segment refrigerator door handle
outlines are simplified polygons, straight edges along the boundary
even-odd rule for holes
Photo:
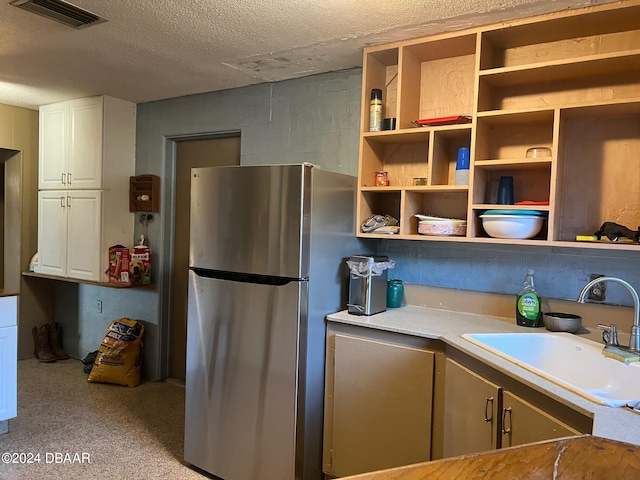
[[[266,284],[264,285],[282,286],[294,282],[304,281],[305,279],[294,278],[290,277],[282,277],[258,274],[205,269],[196,267],[189,267],[196,275],[201,277],[240,282],[245,283]]]

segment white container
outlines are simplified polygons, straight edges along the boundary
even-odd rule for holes
[[[541,231],[544,221],[544,217],[540,216],[526,215],[480,215],[484,228],[488,235],[494,238],[519,239],[527,239],[535,237]]]

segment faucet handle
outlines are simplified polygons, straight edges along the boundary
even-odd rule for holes
[[[620,344],[618,343],[617,328],[615,324],[608,325],[598,324],[597,327],[598,329],[603,330],[602,336],[604,344],[607,345],[617,346]]]
[[[630,338],[630,342],[629,349],[635,352],[640,352],[640,327],[635,325],[634,324],[631,328]]]

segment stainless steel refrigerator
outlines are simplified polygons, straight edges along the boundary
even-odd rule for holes
[[[312,480],[321,479],[325,341],[325,315],[346,308],[348,275],[345,259],[362,249],[354,234],[355,178],[323,170],[308,164],[292,165],[192,168],[189,294],[188,306],[185,440],[185,461],[225,480]]]

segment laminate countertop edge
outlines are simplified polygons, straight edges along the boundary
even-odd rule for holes
[[[344,480],[444,480],[458,479],[475,480],[504,479],[578,479],[607,480],[611,478],[625,479],[636,479],[640,470],[640,450],[637,446],[589,435],[585,435],[534,443],[478,453],[361,474],[340,478]]]
[[[19,293],[6,290],[2,289],[0,289],[0,297],[4,297],[17,296],[19,295]]]
[[[545,329],[533,329],[516,325],[514,320],[508,322],[503,318],[418,306],[409,305],[368,316],[350,315],[346,310],[327,315],[328,321],[427,338],[441,341],[546,395],[576,410],[593,418],[593,435],[607,439],[640,445],[640,415],[623,408],[615,408],[597,404],[509,361],[487,351],[462,338],[461,335],[467,333],[517,333],[546,332]]]

